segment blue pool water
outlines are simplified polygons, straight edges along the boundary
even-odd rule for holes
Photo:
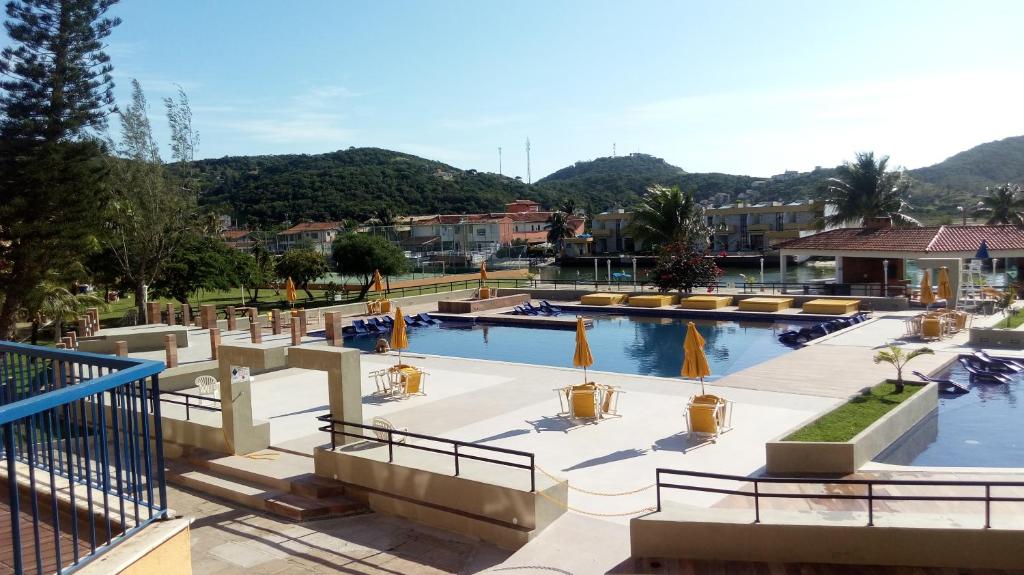
[[[777,333],[810,325],[798,322],[736,321],[609,315],[594,317],[594,326],[588,330],[588,340],[595,359],[592,369],[613,372],[670,377],[679,376],[683,355],[682,348],[687,322],[694,321],[706,342],[706,352],[714,379],[746,368],[787,352],[791,349],[777,342]],[[409,328],[409,352],[564,367],[571,367],[575,344],[575,330],[479,324],[449,321],[439,325]],[[376,339],[372,335],[345,339],[345,345],[372,352]]]
[[[1021,387],[1024,383],[1024,374],[1018,374],[1010,384],[995,384],[979,383],[971,384],[970,392],[965,394],[940,393],[938,409],[905,434],[875,459],[880,462],[903,465],[958,467],[1024,467],[1024,418],[1018,401],[1024,400]],[[954,365],[945,376],[957,382],[969,382],[969,376],[958,363]]]

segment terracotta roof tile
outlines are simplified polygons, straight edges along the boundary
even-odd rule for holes
[[[942,253],[961,252],[973,252],[980,246],[982,239],[987,240],[989,250],[1024,250],[1024,229],[1014,226],[941,226],[935,227],[891,228],[841,228],[787,241],[776,246],[782,249],[836,251],[896,251]]]
[[[303,222],[295,225],[281,233],[282,235],[286,235],[304,232],[321,231],[339,230],[343,228],[343,224],[340,222]]]
[[[1019,250],[1024,249],[1024,229],[1016,226],[1007,225],[1003,226],[943,226],[929,247],[929,251],[944,252],[969,251],[976,251],[983,240],[986,240],[989,250]]]

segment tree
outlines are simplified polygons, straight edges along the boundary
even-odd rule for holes
[[[92,294],[75,294],[65,287],[48,280],[44,280],[31,291],[26,301],[26,314],[33,323],[32,343],[36,344],[37,327],[47,320],[52,321],[54,341],[59,341],[63,333],[63,325],[67,322],[75,321],[88,307],[106,308],[106,302],[101,298]]]
[[[682,242],[678,242],[663,248],[651,276],[653,283],[662,291],[676,290],[687,293],[691,292],[695,287],[707,287],[709,292],[713,291],[714,285],[724,272],[715,263],[714,259],[696,252],[688,245]]]
[[[359,298],[365,297],[371,284],[373,274],[376,269],[384,276],[397,275],[405,272],[408,267],[402,249],[383,238],[366,234],[349,233],[337,237],[332,247],[332,255],[337,271],[341,274],[363,279]]]
[[[832,206],[832,211],[818,220],[819,228],[863,225],[864,219],[879,218],[890,218],[895,225],[908,226],[918,226],[922,224],[903,212],[909,207],[906,201],[910,187],[910,181],[903,173],[887,171],[888,155],[876,160],[873,152],[857,153],[853,163],[847,162],[836,168],[836,176],[827,179],[820,195],[826,204]]]
[[[658,185],[650,187],[640,206],[634,213],[628,229],[634,239],[646,243],[653,248],[675,244],[681,244],[691,249],[703,249],[711,232],[707,224],[703,207],[697,203],[692,192],[683,193],[678,186],[668,188]]]
[[[1024,219],[1021,214],[1024,209],[1024,198],[1022,198],[1022,186],[1007,183],[994,188],[985,188],[989,195],[982,198],[977,213],[988,217],[987,225],[1011,225],[1024,226]]]
[[[547,242],[557,246],[558,255],[562,253],[563,245],[565,239],[575,237],[575,229],[570,220],[571,212],[556,211],[551,214],[545,228],[547,231]]]
[[[289,249],[277,260],[276,269],[279,278],[284,279],[291,277],[296,286],[304,290],[311,301],[313,296],[309,289],[309,283],[327,274],[331,270],[324,256],[314,249],[310,248]]]
[[[153,292],[159,296],[172,298],[182,303],[189,303],[190,297],[199,290],[227,290],[237,285],[232,250],[219,238],[213,238],[196,234],[189,234],[178,248],[166,260],[160,274],[155,279],[152,286]]]
[[[901,394],[904,390],[904,383],[902,377],[903,370],[907,363],[917,357],[924,355],[931,355],[935,352],[929,348],[925,347],[915,349],[906,354],[903,348],[894,344],[890,344],[887,349],[878,351],[873,359],[875,364],[886,363],[893,365],[897,371],[897,380],[895,386],[895,394]]]
[[[266,247],[267,240],[262,232],[253,232],[249,235],[253,240],[252,254],[254,259],[254,266],[252,270],[252,283],[246,285],[251,285],[253,289],[251,296],[252,301],[258,301],[259,290],[262,286],[272,282],[277,278],[276,265],[276,261],[274,256]]]
[[[81,259],[95,244],[89,241],[105,202],[104,147],[91,136],[105,127],[107,115],[114,110],[110,60],[103,50],[103,41],[120,20],[103,16],[115,0],[15,0],[7,3],[5,28],[12,43],[0,53],[0,154],[0,259],[8,263],[0,274],[0,289],[5,297],[0,312],[0,339],[14,336],[16,316],[30,292],[43,280],[48,271]]]
[[[146,318],[146,303],[148,299],[148,287],[160,273],[164,263],[184,240],[195,198],[170,184],[156,144],[153,138],[147,114],[148,107],[142,87],[137,80],[132,80],[132,100],[120,115],[122,131],[121,140],[116,149],[119,157],[110,159],[111,166],[113,197],[107,216],[108,225],[104,243],[114,255],[124,278],[133,290],[139,317]]]

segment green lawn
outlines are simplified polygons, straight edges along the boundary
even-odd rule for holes
[[[1006,319],[998,323],[996,327],[1013,329],[1024,323],[1024,313],[1021,313],[1021,310],[1017,309],[1012,311],[1011,314],[1006,317]]]
[[[784,441],[836,442],[848,441],[898,405],[920,390],[922,386],[906,385],[902,394],[895,395],[895,384],[886,382],[873,387],[869,392],[852,399],[847,403],[830,412],[785,438]]]

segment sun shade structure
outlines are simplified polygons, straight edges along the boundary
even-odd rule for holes
[[[950,285],[949,272],[947,267],[944,266],[939,268],[938,273],[938,282],[937,295],[939,299],[950,301],[949,300],[954,296]]]
[[[711,375],[710,368],[704,350],[705,341],[697,329],[693,322],[688,322],[687,331],[683,346],[684,350],[684,358],[681,371],[681,376],[689,378],[699,378],[701,382],[702,396],[704,393],[704,377]]]
[[[578,316],[577,319],[575,352],[573,358],[573,365],[577,367],[582,367],[584,371],[584,383],[587,383],[586,368],[594,363],[594,361],[587,338],[583,316]]]
[[[297,295],[296,288],[295,284],[291,277],[288,277],[286,283],[286,299],[290,304],[294,304],[297,299]]]
[[[398,351],[398,363],[401,364],[401,350],[408,347],[408,340],[405,321],[400,306],[395,310],[394,324],[391,335],[390,344],[391,348]]]
[[[935,302],[936,301],[934,293],[932,291],[930,278],[930,274],[928,270],[924,270],[920,286],[920,300],[926,307]]]
[[[373,276],[373,290],[376,292],[380,292],[384,291],[382,280],[379,270],[375,270]]]

